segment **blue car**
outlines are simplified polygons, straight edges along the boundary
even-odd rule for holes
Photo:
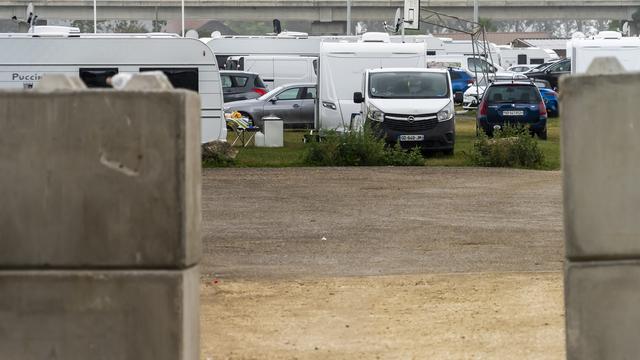
[[[532,134],[536,134],[540,139],[547,140],[547,108],[540,92],[538,88],[534,83],[526,81],[512,81],[510,82],[494,82],[487,88],[478,109],[477,116],[477,124],[487,135],[492,136],[495,125],[502,126],[506,124],[527,126]]]
[[[559,117],[559,100],[557,92],[552,89],[550,83],[544,80],[533,80],[534,83],[538,88],[544,101],[549,117]]]
[[[450,67],[448,69],[450,76],[452,84],[452,88],[454,95],[454,102],[460,104],[463,102],[463,94],[470,86],[474,84],[475,80],[473,76],[470,72],[464,69],[460,68]]]

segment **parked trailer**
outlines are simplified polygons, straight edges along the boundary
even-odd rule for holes
[[[269,55],[274,56],[308,56],[317,57],[319,54],[320,44],[325,37],[316,37],[300,36],[296,37],[288,36],[218,36],[211,38],[206,38],[200,39],[205,43],[213,50],[216,55],[218,61],[218,65],[223,69],[228,58],[234,56],[265,56]]]
[[[379,68],[426,68],[426,49],[424,43],[390,43],[389,38],[386,34],[368,33],[360,43],[336,42],[322,42],[320,49],[318,88],[319,92],[316,115],[316,129],[333,129],[339,131],[349,130],[354,127],[354,115],[360,114],[360,105],[353,102],[353,94],[361,89],[364,70]]]
[[[640,38],[636,37],[622,37],[621,33],[613,32],[601,32],[598,36],[590,38],[580,39],[573,39],[570,41],[571,57],[571,72],[574,74],[586,73],[593,60],[597,58],[608,57],[614,57],[619,61],[626,71],[640,71]]]
[[[118,73],[135,73],[147,71],[163,71],[175,87],[197,91],[201,97],[202,143],[217,140],[226,140],[227,133],[226,126],[222,113],[223,95],[219,73],[213,52],[200,41],[168,34],[84,34],[61,32],[37,31],[33,33],[0,34],[0,88],[9,89],[32,88],[44,74],[50,73],[79,75],[89,87],[107,87],[106,79]]]
[[[283,56],[260,55],[256,56],[232,56],[226,59],[225,70],[238,70],[258,73],[269,90],[272,90],[277,87],[294,83],[315,83],[317,80],[317,66],[318,58],[305,56]]]
[[[539,65],[551,61],[560,59],[555,51],[549,49],[545,49],[534,47],[521,47],[500,46],[500,62],[503,67],[507,68],[516,65]]]

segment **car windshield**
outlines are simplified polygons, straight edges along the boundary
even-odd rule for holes
[[[535,86],[527,85],[498,85],[496,86],[491,86],[486,93],[486,98],[489,104],[506,103],[538,103],[541,101],[539,92]]]
[[[414,72],[385,72],[383,73],[371,73],[369,79],[369,93],[372,98],[388,98],[392,99],[409,98],[445,98],[449,97],[449,85],[446,73]]]
[[[258,99],[263,101],[267,100],[273,96],[275,94],[284,89],[284,86],[281,86],[274,89],[259,97]]]

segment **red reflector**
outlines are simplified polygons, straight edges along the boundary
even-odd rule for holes
[[[539,112],[541,116],[547,116],[547,112],[546,107],[543,100],[539,104]]]
[[[488,104],[484,99],[480,104],[479,108],[479,112],[480,116],[486,116],[488,112]]]
[[[252,91],[257,93],[262,96],[263,95],[267,93],[266,89],[262,88],[253,88]]]

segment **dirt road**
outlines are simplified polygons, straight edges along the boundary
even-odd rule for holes
[[[320,279],[299,281],[221,282],[202,285],[202,354],[204,359],[481,359],[564,359],[564,318],[561,273],[488,273],[484,274],[457,274],[415,275]]]
[[[560,359],[564,357],[564,327],[561,271],[563,254],[560,173],[496,169],[452,168],[327,168],[321,169],[240,169],[206,170],[203,175],[203,231],[205,255],[202,270],[202,359],[482,359]]]
[[[519,271],[561,270],[563,248],[560,173],[501,169],[453,168],[426,168],[386,168],[238,169],[208,170],[204,172],[203,195],[204,274],[222,278],[250,279],[405,274],[422,274],[442,272]]]

